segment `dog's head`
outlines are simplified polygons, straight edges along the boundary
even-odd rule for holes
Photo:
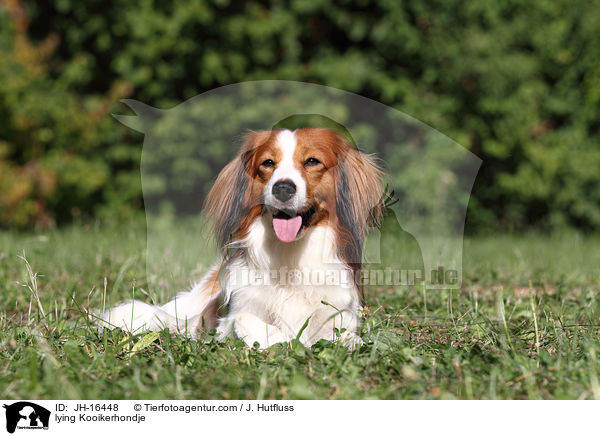
[[[252,223],[260,216],[266,216],[275,235],[282,244],[292,243],[302,237],[312,226],[330,226],[336,230],[338,236],[337,241],[344,258],[349,262],[360,262],[360,248],[368,227],[379,221],[382,213],[382,173],[371,157],[358,151],[342,137],[331,130],[318,128],[306,128],[293,131],[283,129],[270,131],[254,132],[248,134],[240,152],[221,172],[207,198],[205,210],[213,221],[213,227],[219,244],[224,248],[230,241],[242,239]]]

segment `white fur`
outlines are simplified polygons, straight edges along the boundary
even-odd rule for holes
[[[359,305],[358,296],[352,280],[352,271],[337,258],[334,245],[335,237],[333,230],[329,227],[319,226],[309,228],[303,238],[290,243],[280,243],[270,228],[270,217],[265,215],[253,223],[246,239],[247,255],[235,261],[228,266],[222,292],[229,304],[229,314],[219,322],[219,330],[223,336],[233,333],[239,336],[238,325],[244,324],[240,331],[252,331],[247,341],[250,345],[257,340],[262,345],[295,339],[308,319],[307,326],[300,337],[301,342],[309,345],[322,338],[332,340],[336,338],[335,330],[344,328],[353,334],[360,324],[357,314]],[[252,314],[264,322],[258,332],[250,326],[255,324],[255,320],[245,322],[244,314]],[[292,280],[284,281],[287,273],[297,273]],[[271,339],[264,335],[271,331]],[[257,339],[262,333],[263,341]],[[325,279],[323,284],[319,274]],[[252,276],[259,278],[253,282]]]
[[[299,170],[295,167],[293,158],[297,143],[296,133],[288,130],[283,130],[277,134],[276,146],[280,148],[282,155],[281,161],[277,163],[277,166],[266,187],[264,193],[266,205],[277,209],[288,208],[296,211],[302,209],[306,204],[306,198],[307,188],[305,180]],[[284,204],[279,200],[273,196],[272,191],[273,186],[277,181],[290,180],[296,185],[296,193],[289,201]]]
[[[213,299],[207,291],[208,279],[219,266],[214,266],[199,283],[195,284],[191,291],[179,293],[176,298],[162,306],[155,306],[136,300],[131,300],[96,316],[100,319],[100,327],[111,328],[119,327],[133,333],[138,333],[144,330],[158,331],[167,329],[173,333],[179,333],[195,339],[198,333],[197,327],[201,321],[200,315]]]

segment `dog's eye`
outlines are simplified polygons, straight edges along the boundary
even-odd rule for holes
[[[313,157],[309,158],[305,161],[304,166],[312,166],[320,164],[320,161],[315,158],[311,158]]]
[[[269,159],[267,159],[261,163],[262,166],[267,167],[273,167],[275,165],[273,160]]]

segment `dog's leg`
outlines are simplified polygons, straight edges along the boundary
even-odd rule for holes
[[[100,328],[107,328],[111,329],[117,327],[134,334],[140,333],[145,330],[156,331],[167,329],[174,334],[181,334],[196,340],[199,332],[198,326],[202,325],[203,319],[201,314],[187,318],[178,318],[166,312],[159,307],[147,304],[140,301],[135,300],[123,304],[112,309],[105,314],[101,314],[95,319]],[[96,320],[100,317],[100,321]]]
[[[243,312],[235,316],[233,327],[233,331],[236,337],[243,339],[251,348],[257,341],[261,348],[267,348],[277,343],[284,342],[288,340],[279,328],[267,323],[251,313]]]
[[[191,291],[179,293],[176,298],[161,306],[151,305],[135,300],[126,302],[103,313],[92,313],[92,318],[99,328],[113,328],[118,327],[136,334],[144,330],[159,331],[166,329],[175,334],[182,334],[196,340],[202,330],[209,330],[217,326],[220,287],[218,279],[219,267],[215,265]]]

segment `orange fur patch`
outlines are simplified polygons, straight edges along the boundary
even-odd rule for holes
[[[205,291],[211,299],[210,303],[206,307],[203,311],[199,322],[196,328],[197,331],[210,330],[217,327],[218,319],[218,312],[220,304],[219,297],[220,290],[219,277],[219,273],[220,269],[217,269],[208,277]]]

